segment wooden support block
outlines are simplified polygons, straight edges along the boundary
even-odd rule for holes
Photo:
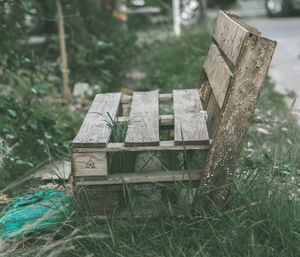
[[[155,172],[135,173],[117,174],[113,174],[108,176],[107,180],[103,181],[91,181],[77,182],[76,185],[78,186],[101,185],[116,185],[125,183],[132,184],[155,183],[159,183],[179,181],[197,181],[200,177],[201,170],[191,170],[190,172],[183,170],[177,171],[161,171]]]
[[[105,152],[83,152],[79,153],[73,152],[72,155],[72,163],[73,167],[74,179],[75,181],[82,177],[82,181],[86,177],[91,177],[96,178],[100,180],[106,179],[107,177],[107,153]]]
[[[209,138],[207,129],[206,125],[205,116],[200,99],[199,93],[197,89],[188,89],[186,90],[173,90],[174,110],[174,139],[176,145],[183,145],[181,144],[190,145],[209,145]]]

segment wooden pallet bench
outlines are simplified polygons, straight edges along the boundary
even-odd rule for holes
[[[201,74],[199,89],[190,89],[174,90],[169,94],[159,94],[158,90],[147,92],[134,92],[132,96],[117,93],[97,94],[72,145],[72,169],[75,188],[84,187],[91,202],[97,210],[114,208],[119,204],[111,205],[99,200],[105,199],[125,183],[132,184],[137,188],[145,188],[146,184],[161,183],[171,183],[176,180],[185,181],[193,181],[198,183],[197,196],[203,195],[208,188],[223,186],[221,190],[211,190],[210,194],[206,196],[209,201],[224,201],[229,188],[225,186],[231,183],[234,172],[234,165],[239,157],[258,99],[276,45],[275,41],[262,37],[258,30],[242,22],[239,17],[220,11],[216,20],[209,50]],[[110,163],[110,155],[114,153],[145,152],[159,152],[162,151],[199,151],[207,155],[204,166],[199,169],[183,169],[167,172],[163,170],[147,172],[138,172],[130,169],[127,173],[118,174],[109,169]],[[124,142],[111,142],[112,130],[107,124],[110,119],[123,124],[129,121]],[[169,127],[174,132],[171,140],[161,140],[161,134],[164,127]],[[169,102],[172,110],[169,114],[160,113],[160,106],[165,102]],[[122,109],[130,104],[130,114],[126,118],[122,113]],[[115,200],[119,197],[115,194]]]
[[[132,97],[126,96],[122,97],[120,93],[116,93],[100,94],[96,96],[73,143],[73,162],[74,180],[76,185],[119,184],[124,180],[128,183],[141,183],[152,180],[157,182],[166,181],[173,181],[172,177],[163,172],[160,177],[157,172],[150,174],[139,173],[133,177],[131,173],[118,175],[112,174],[108,171],[108,159],[109,153],[126,151],[135,152],[156,151],[205,150],[209,150],[209,138],[205,118],[206,112],[203,110],[198,89],[189,89],[187,90],[174,90],[172,94],[158,94],[158,90],[147,92],[134,92]],[[121,123],[129,119],[129,123],[126,136],[125,142],[109,143],[112,131],[107,125],[110,118]],[[159,101],[173,101],[174,114],[170,115],[159,115]],[[171,126],[174,130],[174,140],[160,141],[160,126]],[[126,104],[131,101],[131,109],[129,117],[117,117],[117,112],[122,104]],[[184,180],[188,180],[188,175],[178,171],[174,173],[175,177],[181,177],[182,175]],[[195,173],[195,179],[199,179],[199,174]]]

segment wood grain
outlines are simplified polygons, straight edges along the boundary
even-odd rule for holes
[[[221,118],[221,109],[220,109],[215,97],[213,93],[211,93],[206,110],[208,115],[207,125],[209,136],[210,138],[214,138],[214,134],[219,122]]]
[[[90,152],[78,153],[72,152],[72,169],[74,176],[75,177],[96,176],[103,179],[106,179],[107,175],[107,154],[104,152]]]
[[[217,46],[212,42],[209,49],[204,65],[204,68],[209,82],[212,88],[213,92],[218,104],[220,109],[222,108],[227,91],[228,88],[232,79],[233,75],[223,58]]]
[[[106,94],[97,94],[89,110],[77,135],[72,143],[73,147],[105,147],[109,141],[111,133],[111,129],[106,125],[109,120],[108,112],[113,119],[115,119],[118,110],[121,94],[122,93],[108,93]]]
[[[130,115],[130,124],[129,124],[125,140],[125,146],[142,146],[153,145],[151,146],[159,145],[159,116],[158,93],[158,89],[153,91],[145,92],[134,92],[133,97]]]
[[[187,89],[185,90],[173,90],[174,112],[174,139],[176,145],[182,145],[183,143],[186,145],[202,145],[209,144],[209,138],[205,118],[205,114],[201,111],[203,111],[199,93],[197,89]]]
[[[275,48],[276,42],[253,34],[250,38],[249,36],[244,43],[234,75],[235,78],[229,92],[227,103],[216,128],[214,139],[207,158],[204,170],[201,174],[200,185],[196,195],[202,195],[201,207],[207,208],[211,202],[221,207],[226,201],[229,190],[229,187],[232,182],[235,171],[235,164],[239,158],[248,129],[255,110],[259,95],[265,79]],[[212,193],[205,193],[207,190]]]
[[[227,14],[219,10],[216,22],[214,27],[213,36],[218,45],[233,64],[234,65],[237,63],[244,41],[248,36],[248,31],[239,24],[230,18]]]
[[[160,126],[169,126],[174,125],[174,115],[170,114],[166,115],[161,115],[159,116]],[[117,117],[117,121],[121,124],[124,124],[127,120],[128,122],[129,118],[124,116],[119,116],[121,117]]]
[[[166,101],[171,101],[173,96],[173,94],[171,93],[165,93],[163,94],[159,94],[159,101],[163,102]],[[121,101],[122,105],[124,102],[124,104],[129,103],[132,101],[132,96],[130,95],[122,95],[120,103]]]
[[[165,182],[182,181],[197,180],[200,176],[201,170],[191,170],[189,174],[187,171],[179,170],[181,171],[164,171],[158,172],[136,173],[116,174],[112,174],[108,176],[107,180],[103,181],[93,181],[77,182],[76,184],[77,186],[100,185],[110,185],[128,183],[137,183],[135,184],[144,183],[158,183]]]
[[[209,149],[209,145],[205,144],[195,145],[175,145],[175,141],[160,141],[158,146],[141,146],[127,147],[126,148],[125,143],[109,143],[107,147],[105,148],[73,148],[72,151],[73,153],[92,152],[111,152],[130,151],[135,152],[135,151],[139,152],[140,151],[151,151],[180,150],[205,150]]]
[[[207,108],[207,107],[209,99],[212,89],[208,81],[208,79],[204,69],[202,69],[201,75],[199,83],[199,93],[200,91],[202,105],[205,111]]]

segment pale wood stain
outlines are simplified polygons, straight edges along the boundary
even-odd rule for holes
[[[214,27],[213,36],[219,46],[233,64],[234,66],[237,63],[244,40],[248,37],[248,31],[239,24],[233,20],[224,12],[218,12],[218,16]]]
[[[91,176],[92,173],[93,175],[94,176],[98,176],[104,178],[108,177],[107,176],[107,153],[101,152],[77,153],[73,152],[72,155],[72,169],[75,177],[87,176]]]
[[[130,124],[129,124],[125,140],[125,146],[142,146],[153,145],[151,146],[159,145],[159,122],[158,93],[158,89],[153,91],[145,92],[134,92],[133,95],[131,110],[130,115]]]
[[[135,173],[117,174],[113,174],[108,176],[107,180],[103,181],[93,181],[77,182],[76,184],[77,186],[98,185],[106,185],[123,184],[124,182],[129,183],[158,183],[165,182],[182,181],[197,180],[199,179],[201,170],[192,170],[189,172],[182,170],[177,171],[159,172]]]
[[[228,87],[230,83],[233,76],[232,73],[223,58],[217,46],[212,42],[209,49],[204,65],[204,69],[206,73],[209,82],[212,88],[213,92],[218,104],[220,109],[222,108],[224,102]]]
[[[88,112],[78,133],[74,140],[72,145],[75,147],[106,147],[110,137],[111,133],[111,129],[107,126],[107,122],[109,122],[108,112],[113,119],[115,119],[119,105],[120,101],[121,93],[108,93],[106,94],[97,94]]]
[[[185,90],[173,90],[174,112],[174,139],[176,145],[184,144],[189,145],[205,144],[209,144],[209,138],[204,115],[199,93],[197,89],[187,89]]]

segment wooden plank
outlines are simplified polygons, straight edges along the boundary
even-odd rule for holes
[[[212,42],[209,49],[204,65],[204,69],[206,73],[209,82],[212,88],[215,97],[220,108],[221,109],[223,105],[226,96],[227,90],[232,79],[233,75],[223,58],[221,54],[216,45]]]
[[[203,111],[199,93],[197,89],[187,89],[185,90],[173,90],[174,112],[174,139],[176,145],[182,145],[184,140],[184,144],[186,145],[209,144],[209,138],[205,118],[205,114],[201,111]]]
[[[159,116],[160,126],[169,126],[174,125],[174,115],[170,114],[171,115],[161,115]],[[124,124],[125,122],[129,120],[129,118],[128,117],[120,116],[122,117],[117,117],[117,119],[120,124]]]
[[[213,93],[211,93],[210,97],[208,102],[207,109],[208,116],[207,125],[209,136],[210,138],[214,138],[214,136],[215,130],[218,125],[219,120],[220,122],[221,116],[220,118],[221,113],[221,109],[220,109],[215,97]]]
[[[219,10],[213,33],[213,37],[219,46],[232,63],[234,66],[237,63],[244,41],[248,36],[248,31],[222,11]]]
[[[164,94],[159,94],[159,101],[163,102],[166,101],[171,101],[173,98],[173,94],[171,93],[166,93]]]
[[[151,146],[159,145],[159,116],[158,93],[158,89],[153,91],[145,92],[134,92],[133,97],[130,115],[130,124],[129,124],[125,140],[125,146],[142,146],[153,145]]]
[[[122,93],[108,93],[106,94],[97,94],[88,112],[78,133],[74,140],[72,145],[75,147],[106,147],[110,137],[111,133],[111,129],[106,125],[109,120],[108,112],[113,119],[115,119],[118,110],[121,94]]]
[[[72,170],[75,178],[78,174],[78,176],[90,176],[91,173],[95,176],[99,177],[99,179],[106,179],[107,175],[107,153],[105,152],[83,152],[75,153],[77,152],[72,152]]]
[[[201,73],[201,75],[199,83],[199,90],[201,97],[202,107],[203,105],[204,110],[206,110],[208,103],[209,99],[212,89],[208,81],[207,75],[205,74],[205,70],[203,69]]]
[[[175,145],[175,141],[160,141],[158,146],[144,146],[126,147],[124,143],[109,143],[107,147],[105,148],[73,148],[71,152],[75,153],[104,152],[111,152],[130,151],[137,151],[135,152],[144,151],[152,151],[179,150],[206,150],[210,149],[208,144],[196,145]]]
[[[183,181],[187,181],[191,180],[193,181],[198,180],[200,176],[201,170],[191,170],[189,174],[188,172],[183,170],[177,171],[166,171],[158,172],[136,173],[116,174],[112,174],[108,176],[107,180],[103,181],[93,181],[77,182],[75,186],[101,185],[110,185],[123,184],[124,182],[128,183],[160,183],[164,182]]]
[[[212,145],[208,154],[204,170],[201,174],[199,184],[200,186],[197,191],[197,195],[202,197],[201,208],[205,208],[209,207],[211,202],[220,207],[222,207],[226,201],[231,183],[235,172],[235,165],[239,158],[248,129],[255,110],[259,95],[262,87],[276,46],[276,42],[253,34],[252,36],[247,38],[242,50],[238,65],[234,73],[235,78],[231,87],[226,105],[216,129]]]
[[[159,101],[163,102],[166,101],[171,101],[173,97],[173,94],[171,93],[165,93],[163,94],[159,94]],[[132,100],[132,96],[130,95],[122,95],[121,101],[119,101],[123,104],[124,103],[130,103]]]

